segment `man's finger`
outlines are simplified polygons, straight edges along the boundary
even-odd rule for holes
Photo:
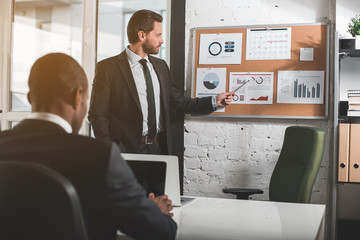
[[[168,196],[166,195],[162,195],[160,199],[163,201],[167,201],[168,200]]]

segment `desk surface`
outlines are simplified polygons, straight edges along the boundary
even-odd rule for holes
[[[211,198],[197,198],[181,207],[174,208],[174,219],[178,225],[177,240],[219,240],[242,239],[251,240],[274,239],[293,240],[297,239],[301,240],[314,239],[318,239],[321,232],[325,210],[325,205],[305,204],[284,203],[265,201],[242,200]]]

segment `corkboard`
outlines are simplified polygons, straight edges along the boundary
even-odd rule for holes
[[[327,118],[328,70],[327,71],[328,36],[328,26],[324,24],[310,24],[308,25],[287,25],[255,26],[261,28],[267,28],[291,27],[291,58],[286,60],[246,60],[246,32],[248,28],[256,28],[253,26],[240,27],[210,28],[198,28],[194,29],[194,56],[192,88],[192,96],[195,97],[196,91],[196,73],[197,68],[226,68],[226,91],[229,91],[229,72],[274,72],[273,100],[273,104],[232,104],[226,107],[225,112],[214,112],[209,116],[247,117],[282,118]],[[288,71],[324,71],[324,104],[293,104],[277,103],[277,81],[278,71]],[[213,33],[242,33],[242,51],[241,64],[228,65],[216,64],[199,64],[199,56],[200,34],[211,34]],[[314,61],[300,61],[300,48],[314,48]]]

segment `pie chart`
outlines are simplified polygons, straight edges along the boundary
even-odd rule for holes
[[[216,88],[219,84],[220,80],[218,75],[214,73],[208,73],[204,76],[203,83],[206,88],[211,90]]]

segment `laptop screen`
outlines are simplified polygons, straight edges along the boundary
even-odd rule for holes
[[[166,162],[143,161],[126,161],[132,170],[139,183],[143,186],[146,191],[147,197],[151,193],[155,193],[155,196],[159,196],[164,195],[165,189],[166,166]]]
[[[143,185],[147,192],[147,194],[152,191],[153,191],[156,196],[166,194],[172,201],[174,206],[180,206],[181,204],[180,194],[179,171],[178,159],[176,156],[166,155],[144,154],[135,154],[123,153],[122,156],[127,162],[130,167],[132,168],[135,175],[138,179],[139,183]],[[161,185],[165,182],[165,186]],[[133,164],[131,163],[136,162]]]

